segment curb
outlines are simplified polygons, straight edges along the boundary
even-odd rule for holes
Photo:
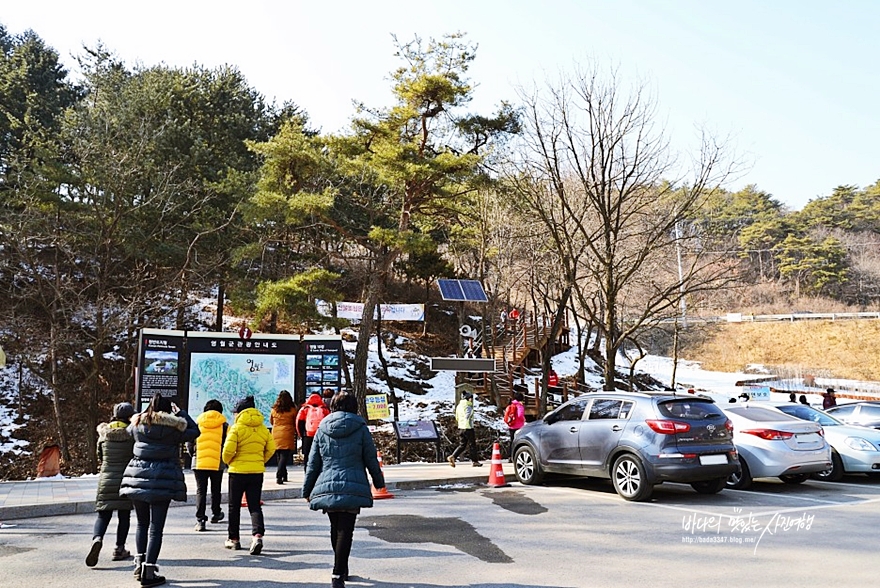
[[[61,502],[4,507],[0,507],[0,521],[94,513],[95,501]],[[485,475],[475,476],[451,478],[442,478],[426,480],[408,480],[386,483],[389,491],[398,491],[426,489],[439,486],[460,485],[486,485]],[[290,487],[288,488],[263,488],[262,497],[264,501],[275,500],[302,499],[301,487]],[[188,494],[186,502],[171,502],[172,507],[194,506],[196,502],[196,494]],[[222,492],[222,500],[224,504],[228,503],[228,492]]]

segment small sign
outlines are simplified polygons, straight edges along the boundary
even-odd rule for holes
[[[388,402],[387,395],[383,394],[378,394],[374,395],[368,395],[365,400],[368,420],[377,420],[389,417],[390,413]]]
[[[250,339],[252,335],[252,330],[246,326],[242,326],[239,331],[239,337],[242,339]]]
[[[770,400],[770,387],[766,386],[747,386],[746,390],[751,400],[766,401]]]
[[[439,439],[434,423],[431,421],[401,421],[394,423],[395,431],[400,441],[435,441]]]
[[[495,358],[466,358],[444,357],[430,357],[432,371],[438,371],[475,372],[494,372],[496,368]]]

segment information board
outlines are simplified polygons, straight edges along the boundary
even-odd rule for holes
[[[233,407],[243,398],[253,395],[257,408],[267,417],[281,390],[289,391],[297,403],[303,403],[307,393],[321,393],[329,387],[335,394],[341,387],[341,355],[343,351],[341,338],[333,336],[306,336],[251,333],[248,328],[245,336],[239,333],[161,330],[144,328],[140,334],[136,398],[136,409],[143,411],[156,391],[171,398],[194,417],[201,413],[206,402],[211,399],[219,400],[224,405],[224,413],[231,422]]]
[[[397,463],[401,462],[401,443],[412,442],[429,442],[435,444],[435,461],[440,462],[440,439],[436,425],[433,421],[417,421],[397,421],[393,423],[395,434],[397,441]]]

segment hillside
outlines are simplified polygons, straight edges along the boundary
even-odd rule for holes
[[[762,364],[772,371],[805,374],[823,377],[876,381],[880,381],[880,320],[851,320],[847,321],[808,321],[765,323],[723,323],[691,328],[683,337],[681,357],[700,362],[706,370],[731,372],[747,370],[750,364]]]

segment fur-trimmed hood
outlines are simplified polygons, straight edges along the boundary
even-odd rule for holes
[[[154,412],[151,425],[161,425],[176,429],[182,432],[186,430],[187,426],[187,420],[179,416],[163,412]],[[132,417],[131,424],[136,427],[139,426],[146,426],[145,417],[145,413],[138,413]]]
[[[98,438],[99,442],[106,441],[111,441],[115,442],[120,441],[129,441],[133,438],[127,428],[128,424],[121,421],[113,421],[109,423],[100,423],[97,427]]]

